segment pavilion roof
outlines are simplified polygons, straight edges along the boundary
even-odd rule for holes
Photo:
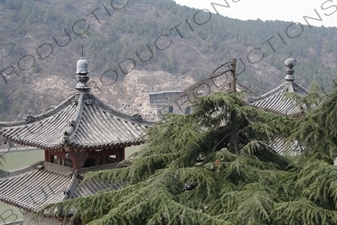
[[[302,112],[301,108],[297,106],[292,99],[286,96],[286,93],[292,92],[300,95],[304,96],[308,94],[308,90],[307,90],[301,86],[294,82],[285,81],[285,82],[276,88],[269,92],[258,97],[260,98],[252,99],[250,103],[254,106],[272,111],[280,114],[289,116],[293,116]]]
[[[292,58],[288,58],[285,62],[285,64],[288,68],[285,80],[281,85],[269,92],[257,98],[253,99],[249,99],[249,103],[257,107],[269,110],[276,113],[283,115],[291,116],[295,116],[298,114],[303,113],[303,109],[295,104],[294,100],[293,100],[287,96],[286,97],[287,93],[294,93],[299,95],[304,96],[308,94],[308,90],[304,88],[298,84],[294,82],[295,79],[293,75],[294,73],[293,67],[296,65],[296,60]]]
[[[25,120],[14,122],[0,122],[0,135],[7,140],[16,143],[48,150],[79,149],[80,151],[110,148],[121,146],[137,145],[144,142],[144,129],[148,127],[151,123],[143,120],[139,117],[126,115],[112,109],[103,103],[92,94],[84,92],[80,92],[73,95],[55,108],[37,116],[27,116]]]
[[[144,142],[144,130],[153,123],[143,120],[140,115],[129,116],[112,109],[90,93],[90,88],[86,82],[89,80],[88,61],[83,57],[77,61],[76,78],[78,82],[76,85],[77,92],[56,107],[40,115],[34,116],[28,115],[22,121],[10,122],[0,122],[0,135],[6,140],[19,144],[54,151],[90,151],[100,149],[109,149],[117,147],[124,147],[134,145],[138,145]]]

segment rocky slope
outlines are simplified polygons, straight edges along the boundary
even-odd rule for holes
[[[234,57],[238,59],[238,81],[258,94],[262,93],[278,85],[283,80],[285,73],[283,62],[288,56],[298,59],[298,65],[295,69],[295,79],[306,88],[313,80],[325,85],[336,76],[337,60],[337,42],[333,41],[337,34],[337,28],[309,27],[305,26],[298,38],[287,38],[285,32],[289,35],[298,34],[300,27],[289,23],[277,21],[239,21],[178,5],[174,1],[140,0],[120,1],[97,0],[88,2],[71,0],[65,2],[53,0],[5,0],[0,2],[0,59],[1,63],[0,74],[0,120],[10,120],[22,118],[27,113],[36,114],[58,104],[74,91],[76,62],[81,56],[83,47],[85,56],[89,62],[92,92],[102,98],[107,104],[131,114],[138,112],[144,114],[151,112],[147,93],[168,90],[182,90],[207,76],[218,66]],[[286,45],[278,38],[278,33],[285,37]],[[273,49],[265,42],[272,37]]]

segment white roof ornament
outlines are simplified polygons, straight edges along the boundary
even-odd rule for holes
[[[284,65],[288,67],[287,72],[287,76],[286,74],[285,80],[288,81],[293,82],[295,80],[293,74],[294,74],[294,70],[292,68],[296,65],[297,61],[296,60],[292,58],[287,58],[289,59],[286,59],[284,63],[286,64]]]
[[[83,57],[82,57],[77,61],[77,65],[76,74],[83,75],[85,75],[89,73],[88,68],[88,61]]]
[[[87,74],[89,73],[88,68],[88,61],[83,57],[82,57],[77,61],[77,65],[76,72],[77,76],[76,77],[78,82],[76,85],[76,89],[80,91],[84,91],[87,92],[91,89],[90,88],[87,83],[88,79],[89,81],[89,77]]]

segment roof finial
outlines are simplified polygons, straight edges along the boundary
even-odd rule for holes
[[[89,81],[89,77],[87,74],[89,73],[88,68],[88,62],[83,56],[83,44],[82,47],[82,57],[77,61],[77,65],[76,72],[77,76],[76,77],[78,82],[76,86],[76,89],[80,91],[84,91],[86,92],[90,90],[90,88],[87,83],[88,79]]]
[[[287,66],[288,67],[287,72],[287,74],[285,78],[286,81],[291,81],[291,82],[295,80],[293,75],[294,73],[293,67],[295,66],[297,61],[296,60],[292,58],[289,58],[285,60],[285,66]]]

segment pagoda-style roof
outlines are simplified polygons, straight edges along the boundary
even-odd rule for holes
[[[296,106],[291,98],[287,98],[286,94],[287,92],[291,92],[304,96],[308,94],[308,91],[304,88],[297,84],[293,82],[291,82],[285,81],[285,82],[273,90],[265,94],[258,98],[255,99],[250,103],[254,106],[272,111],[284,115],[288,115],[292,116],[297,114],[301,112],[301,108]]]
[[[34,164],[26,168],[9,172],[7,177],[0,179],[0,201],[7,203],[30,212],[36,212],[48,204],[61,202],[67,199],[93,195],[100,191],[110,191],[120,188],[121,183],[107,184],[96,178],[83,183],[83,176],[86,172],[91,171],[115,168],[119,162],[125,158],[125,147],[144,143],[145,139],[144,130],[153,123],[143,120],[139,114],[132,116],[126,115],[111,108],[102,102],[90,92],[90,88],[87,83],[88,79],[88,62],[82,57],[77,63],[76,77],[78,82],[76,86],[77,92],[56,107],[36,116],[28,115],[22,121],[8,122],[0,122],[0,136],[8,141],[45,150],[45,161]]]
[[[78,92],[73,95],[56,107],[40,115],[35,116],[27,115],[23,121],[9,122],[0,122],[0,136],[9,141],[23,145],[39,148],[52,151],[85,151],[110,149],[116,147],[124,147],[134,145],[138,145],[144,142],[143,130],[153,123],[143,120],[139,115],[129,116],[112,109],[90,93],[90,87],[86,84],[89,79],[88,75],[88,62],[82,57],[77,63],[77,78],[78,82],[76,88]]]
[[[151,124],[136,117],[128,116],[112,109],[103,103],[93,95],[88,93],[77,93],[72,96],[55,108],[43,114],[36,116],[28,116],[24,121],[12,122],[0,122],[0,135],[10,141],[20,144],[48,150],[74,149],[89,150],[109,148],[116,146],[128,146],[141,144],[145,139],[142,137],[144,129]]]
[[[296,60],[290,58],[285,61],[286,66],[288,67],[287,74],[284,81],[281,85],[269,92],[260,96],[260,97],[253,99],[249,99],[249,103],[254,106],[268,110],[278,114],[290,116],[294,116],[303,112],[303,109],[295,104],[293,100],[286,95],[286,93],[294,93],[299,95],[304,96],[308,94],[308,90],[304,88],[298,84],[294,82],[294,77],[293,75],[294,71],[292,68],[296,65]]]
[[[38,162],[28,167],[15,171],[10,171],[7,178],[0,179],[0,201],[4,202],[27,211],[36,212],[43,207],[49,204],[61,202],[67,199],[94,195],[96,193],[100,191],[110,191],[119,189],[122,185],[120,183],[110,184],[105,183],[96,178],[84,183],[82,182],[83,178],[83,173],[81,169],[77,170],[52,163],[44,162]],[[92,169],[110,169],[117,166],[117,163]]]

